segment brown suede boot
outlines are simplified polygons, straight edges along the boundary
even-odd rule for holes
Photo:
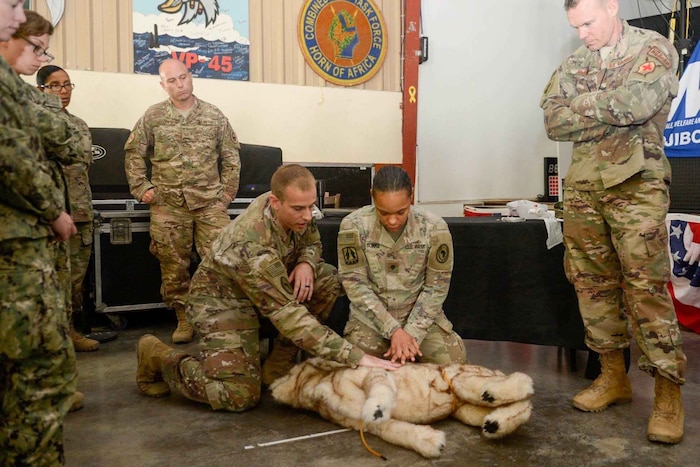
[[[70,337],[73,344],[76,352],[89,352],[98,350],[100,345],[99,341],[87,338],[78,332],[74,327],[71,321],[70,328]]]
[[[146,334],[140,338],[137,344],[137,354],[138,364],[136,380],[139,389],[141,393],[149,397],[162,397],[170,394],[170,389],[167,383],[163,380],[162,371],[162,364],[164,359],[172,353],[187,355],[182,352],[176,350],[168,346],[151,334]]]
[[[82,409],[83,407],[84,394],[82,392],[76,391],[73,396],[72,401],[71,407],[69,408],[69,412],[73,412]]]
[[[614,350],[600,355],[601,369],[601,373],[595,380],[590,387],[578,393],[573,399],[573,406],[580,410],[588,412],[598,412],[603,410],[612,404],[620,404],[629,403],[632,398],[632,393],[631,384],[626,372],[623,350]]]
[[[265,361],[263,362],[261,379],[264,386],[268,386],[276,379],[287,374],[292,367],[297,363],[297,357],[299,350],[297,346],[285,339],[275,338],[272,350]]]
[[[657,372],[655,374],[655,394],[653,411],[649,420],[647,432],[649,441],[653,441],[670,444],[677,444],[682,440],[684,429],[684,415],[682,403],[680,385],[664,377]]]
[[[188,343],[192,341],[194,332],[193,328],[187,319],[186,313],[184,308],[176,308],[175,310],[178,322],[177,328],[172,335],[172,343]]]

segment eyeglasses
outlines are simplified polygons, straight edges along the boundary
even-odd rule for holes
[[[46,49],[41,46],[34,43],[25,37],[20,37],[34,47],[32,52],[38,57],[45,57],[47,63],[52,62],[55,58],[54,56],[48,53]]]
[[[75,84],[73,83],[67,83],[62,85],[57,83],[52,83],[54,84],[46,85],[39,86],[43,89],[48,89],[53,92],[57,93],[64,89],[67,91],[71,91],[75,88]]]

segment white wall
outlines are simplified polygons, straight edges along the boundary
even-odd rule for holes
[[[402,96],[400,92],[354,90],[335,87],[317,87],[267,84],[209,79],[194,79],[195,94],[200,98],[216,105],[225,113],[241,142],[282,147],[284,162],[333,163],[400,163],[402,159],[401,132],[402,116],[400,106]],[[167,98],[167,94],[161,89],[158,76],[67,70],[72,80],[76,84],[69,110],[86,121],[92,127],[132,128],[148,106]],[[34,76],[26,79],[34,85]]]
[[[457,216],[462,215],[462,202],[490,198],[531,198],[543,192],[543,158],[562,154],[560,174],[569,166],[571,145],[559,145],[549,140],[545,134],[539,100],[552,73],[563,59],[579,45],[578,40],[568,24],[562,0],[507,0],[478,2],[459,0],[431,1],[422,2],[423,34],[429,37],[429,60],[419,67],[418,138],[418,201],[438,214]]]
[[[439,214],[461,216],[463,202],[492,198],[531,198],[543,192],[543,158],[559,155],[561,176],[569,166],[571,145],[551,143],[545,135],[539,99],[550,76],[561,60],[580,44],[567,22],[562,0],[505,0],[495,1],[427,0],[422,2],[423,34],[430,38],[430,60],[420,66],[418,120],[417,201]],[[222,108],[243,142],[281,146],[286,162],[335,163],[401,163],[401,93],[392,92],[195,79],[195,94]],[[118,74],[68,70],[77,85],[70,110],[93,126],[131,128],[147,106],[166,98],[155,76]],[[636,0],[619,0],[622,18],[639,17]],[[657,14],[653,0],[638,0],[644,16]],[[659,1],[660,8],[672,4],[672,0]]]

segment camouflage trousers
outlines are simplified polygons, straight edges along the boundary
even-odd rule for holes
[[[567,277],[575,288],[585,329],[587,346],[598,353],[604,353],[609,350],[626,348],[630,342],[630,328],[642,353],[638,364],[640,369],[651,374],[656,370],[669,379],[682,384],[685,378],[686,358],[682,351],[681,336],[672,302],[667,288],[670,272],[668,253],[668,235],[665,219],[669,204],[668,188],[662,180],[645,180],[638,175],[608,190],[585,192],[566,188],[564,192],[564,237],[566,248],[564,264]]]
[[[434,323],[428,329],[424,338],[420,344],[420,350],[423,355],[417,358],[418,362],[427,363],[445,364],[456,363],[467,363],[466,349],[462,338],[452,329],[444,329]],[[365,324],[351,315],[344,330],[344,336],[346,340],[360,348],[366,353],[381,358],[389,350],[391,342],[383,337],[377,330]]]
[[[63,421],[70,407],[76,387],[76,371],[75,354],[68,333],[64,295],[59,286],[56,270],[56,244],[45,238],[33,239],[13,239],[0,242],[0,393],[1,400],[0,421],[0,465],[54,466],[64,464],[63,441]]]
[[[190,211],[187,207],[180,207],[158,203],[150,205],[150,234],[151,238],[150,251],[159,260],[161,271],[161,294],[165,304],[171,309],[183,309],[190,282],[190,267],[193,245],[200,257],[204,257],[208,252],[215,237],[231,220],[223,204],[217,202],[210,206]]]
[[[64,308],[69,324],[72,318],[71,285],[71,280],[70,247],[69,242],[54,242],[55,260],[55,267],[59,283],[59,288],[62,298],[64,301]]]
[[[251,301],[245,298],[225,297],[226,293],[209,287],[222,288],[216,285],[203,285],[205,281],[199,282],[197,276],[203,274],[201,267],[195,275],[187,306],[188,318],[198,333],[200,354],[199,359],[171,354],[171,358],[163,364],[163,377],[171,388],[176,388],[189,399],[209,404],[212,409],[238,412],[253,408],[260,401],[261,389],[260,323],[256,317],[258,313]],[[314,283],[314,293],[312,299],[304,304],[310,313],[322,322],[326,320],[341,289],[335,268],[323,263],[319,268]]]
[[[78,233],[70,238],[69,243],[70,265],[71,296],[72,310],[82,310],[83,304],[83,284],[88,267],[92,249],[94,227],[92,222],[83,222],[81,223],[76,223]]]

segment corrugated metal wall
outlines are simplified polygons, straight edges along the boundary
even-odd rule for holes
[[[56,58],[56,64],[69,69],[108,72],[133,73],[132,16],[132,0],[66,0],[63,18],[57,26],[51,41],[50,51]],[[254,82],[316,86],[335,86],[321,79],[306,63],[298,44],[297,25],[299,12],[306,0],[249,0],[250,44],[250,80]],[[373,78],[365,83],[351,88],[373,90],[400,91],[401,61],[401,0],[373,0],[377,7],[382,13],[386,24],[388,48],[383,66]],[[50,19],[50,13],[45,0],[34,0],[33,9]]]

